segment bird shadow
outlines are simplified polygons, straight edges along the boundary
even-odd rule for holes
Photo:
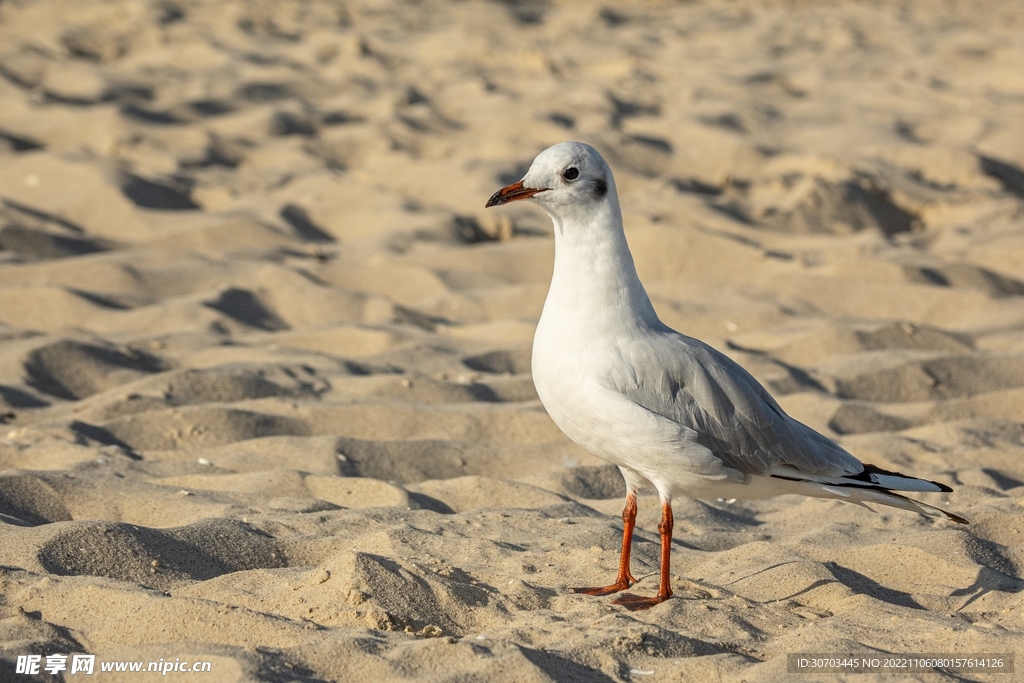
[[[995,591],[1006,593],[1019,593],[1024,591],[1024,579],[1008,575],[988,567],[982,566],[979,571],[975,581],[969,586],[952,591],[950,595],[956,597],[966,596],[966,601],[957,608],[958,612],[989,593]]]
[[[920,604],[908,593],[889,588],[858,572],[834,563],[830,563],[825,566],[838,581],[855,592],[895,605],[921,610],[926,610],[924,606]]]
[[[820,579],[792,594],[771,600],[772,603],[795,599],[822,586],[836,583],[840,583],[856,593],[866,595],[891,604],[922,610],[927,609],[915,601],[910,594],[888,588],[866,576],[855,571],[831,562],[825,565],[834,578],[830,579]],[[735,580],[723,585],[720,589],[728,591],[726,587],[733,584],[788,564],[793,562],[781,562],[763,568],[751,574],[745,575]]]
[[[590,668],[566,658],[560,657],[548,651],[542,651],[519,645],[519,649],[523,656],[535,666],[556,681],[578,681],[582,683],[602,683],[606,682],[610,683],[616,680],[599,670]]]

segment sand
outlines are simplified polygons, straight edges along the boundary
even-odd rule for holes
[[[1024,653],[1024,21],[1016,2],[692,2],[605,7],[579,2],[78,1],[0,2],[0,660],[0,678],[14,681],[17,655],[90,652],[102,660],[211,661],[212,674],[168,674],[177,681],[775,681],[785,678],[787,652]],[[611,581],[617,562],[623,487],[618,472],[569,442],[549,420],[533,389],[528,357],[554,258],[549,221],[535,206],[482,210],[492,191],[519,178],[536,152],[567,138],[594,143],[613,165],[638,270],[665,322],[714,345],[750,369],[791,413],[873,464],[948,483],[956,492],[921,497],[971,519],[967,527],[892,510],[789,497],[755,502],[677,500],[673,600],[638,614],[567,589]],[[634,564],[641,595],[656,592],[658,498],[642,494]],[[817,679],[893,681],[878,673]],[[961,680],[954,674],[912,674],[914,680]]]

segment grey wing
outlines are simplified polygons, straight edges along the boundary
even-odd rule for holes
[[[774,466],[786,464],[808,473],[835,476],[859,473],[864,467],[857,459],[831,440],[788,416],[764,388],[742,367],[708,345],[665,328],[652,336],[620,348],[624,362],[611,378],[613,387],[639,405],[696,431],[698,442],[731,467],[745,473],[766,475]]]

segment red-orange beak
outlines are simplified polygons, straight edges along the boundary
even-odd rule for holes
[[[528,199],[541,192],[545,191],[545,189],[525,188],[522,181],[520,181],[503,188],[492,195],[486,203],[485,208],[502,205],[517,200]]]

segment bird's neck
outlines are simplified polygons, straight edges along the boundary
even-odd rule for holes
[[[542,317],[557,318],[564,324],[572,324],[580,331],[590,331],[596,334],[605,331],[613,333],[658,324],[658,319],[650,300],[638,277],[622,228],[621,214],[617,203],[607,202],[600,210],[584,216],[574,216],[570,219],[553,217],[555,232],[555,256],[552,280]]]

